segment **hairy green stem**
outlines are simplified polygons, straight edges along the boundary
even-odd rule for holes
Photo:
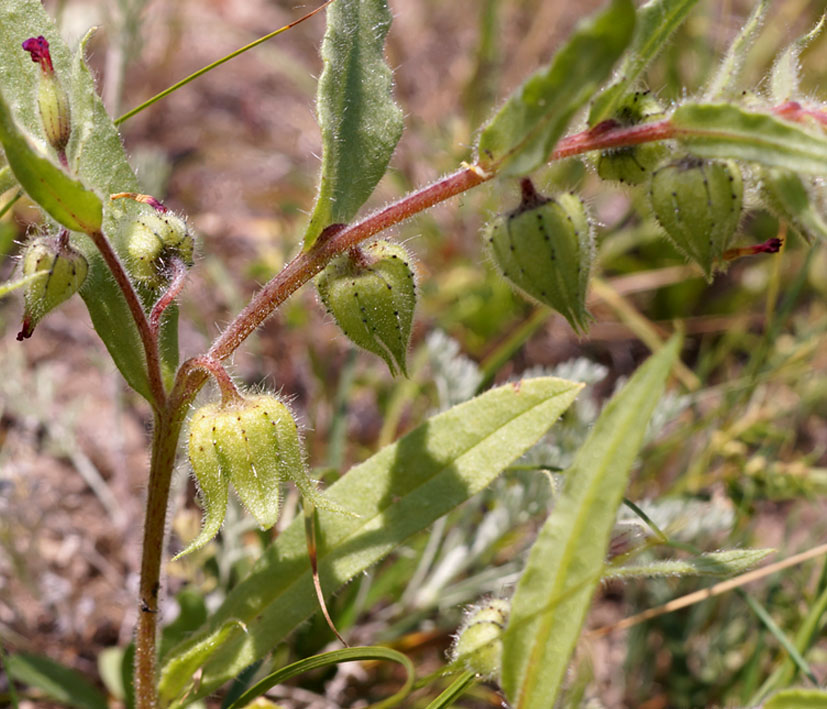
[[[138,709],[153,709],[158,706],[157,687],[157,640],[159,625],[160,570],[163,556],[169,493],[176,457],[179,436],[187,410],[185,406],[156,415],[153,433],[152,455],[145,514],[139,594],[139,616],[135,639],[135,667],[134,672],[135,704]]]

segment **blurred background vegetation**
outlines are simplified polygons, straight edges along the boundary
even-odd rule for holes
[[[411,655],[422,674],[438,670],[465,605],[487,594],[510,593],[527,549],[553,501],[555,472],[565,467],[605,399],[677,322],[687,331],[683,374],[661,407],[629,495],[668,533],[705,550],[746,546],[775,547],[779,559],[825,541],[827,531],[827,252],[789,232],[781,255],[738,260],[710,286],[661,237],[645,206],[644,194],[598,182],[589,156],[548,167],[536,176],[539,189],[561,184],[583,192],[598,224],[598,263],[590,307],[597,320],[586,338],[578,339],[561,316],[523,301],[494,272],[481,250],[480,229],[492,215],[517,205],[518,186],[505,180],[487,184],[399,227],[392,235],[417,256],[420,296],[410,361],[411,378],[392,380],[380,359],[354,351],[319,305],[312,287],[301,290],[234,357],[233,372],[242,382],[283,391],[300,417],[317,477],[329,481],[436,410],[467,398],[493,382],[545,370],[591,385],[556,433],[483,494],[342,591],[332,606],[336,622],[353,643],[388,643]],[[124,385],[95,336],[79,298],[49,315],[25,344],[14,341],[22,306],[15,298],[0,301],[0,639],[7,649],[44,654],[96,679],[105,648],[127,647],[134,623],[149,409]],[[124,142],[145,190],[186,216],[201,238],[198,260],[181,303],[183,356],[197,354],[297,249],[319,170],[320,137],[313,113],[323,22],[321,15],[185,87],[122,125]],[[558,43],[598,1],[508,0],[390,0],[395,16],[387,50],[407,128],[388,173],[368,206],[378,206],[470,160],[476,128],[525,76],[550,57]],[[741,596],[728,594],[585,645],[572,670],[569,705],[657,707],[745,706],[785,654]],[[117,116],[185,75],[313,8],[296,0],[68,0],[46,3],[72,44],[90,25],[101,25],[88,55],[109,112]],[[167,643],[184,636],[248,569],[269,537],[233,507],[219,541],[169,567]],[[667,104],[698,91],[752,5],[740,0],[702,0],[647,76],[647,85]],[[343,667],[303,678],[279,696],[283,706],[343,706],[388,695],[400,681],[394,669]],[[810,606],[827,585],[827,565],[813,561],[746,587],[790,637],[799,632]],[[777,51],[814,24],[827,3],[813,0],[778,0],[747,61],[746,85],[757,90]],[[703,579],[608,582],[599,594],[588,625],[597,627],[709,584]],[[24,198],[0,219],[0,280],[12,274],[19,249],[39,215]],[[174,548],[197,533],[201,515],[182,463],[171,525]],[[764,241],[785,229],[748,194],[738,245]],[[322,622],[307,623],[276,653],[280,662],[321,651],[332,639]],[[822,36],[803,55],[805,91],[815,100],[823,100],[827,42]],[[501,706],[495,686],[481,684],[456,706]],[[805,655],[817,677],[827,674],[827,644],[821,639]],[[627,551],[641,539],[619,525],[615,551]],[[283,512],[285,525],[297,511],[293,491]],[[410,705],[424,707],[440,680]]]

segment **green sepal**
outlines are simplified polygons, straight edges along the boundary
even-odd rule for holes
[[[41,72],[38,90],[38,105],[45,135],[50,145],[57,151],[64,151],[68,142],[71,131],[71,113],[68,95],[64,88],[55,74],[45,74]]]
[[[635,9],[631,0],[613,0],[605,10],[580,24],[567,42],[556,54],[549,65],[539,70],[514,92],[504,105],[482,130],[477,148],[477,161],[484,170],[509,175],[524,175],[538,168],[545,162],[574,115],[592,96],[609,75],[614,64],[632,39],[635,22]]]
[[[740,220],[743,197],[743,184],[740,170],[734,162],[705,161],[690,155],[662,167],[653,174],[650,186],[650,200],[655,216],[669,239],[685,256],[700,266],[707,280],[711,281],[715,270],[723,267],[723,254],[730,245]]]
[[[749,51],[755,40],[767,14],[771,0],[758,0],[748,18],[742,25],[740,30],[731,43],[717,71],[710,82],[704,96],[706,101],[717,101],[736,98],[740,92],[739,84],[745,60]]]
[[[564,316],[576,332],[581,333],[587,330],[591,317],[586,308],[586,296],[594,253],[594,236],[582,198],[572,193],[564,193],[551,200],[534,193],[529,181],[523,180],[524,195],[522,204],[510,214],[498,217],[487,227],[486,242],[493,261],[508,281],[529,297],[553,308]]]
[[[384,241],[378,241],[339,257],[324,270],[316,281],[320,298],[346,336],[358,346],[383,358],[394,376],[398,371],[407,377],[407,355],[416,301],[416,287],[414,273],[409,263],[409,256],[403,247]]]
[[[774,63],[770,74],[769,87],[769,93],[771,100],[775,103],[779,103],[796,98],[799,94],[799,58],[802,51],[820,34],[824,27],[827,15],[822,15],[816,25],[807,33],[796,40],[781,52]]]
[[[67,243],[61,243],[61,237],[49,236],[38,237],[28,244],[23,254],[22,267],[23,276],[31,276],[40,272],[46,272],[45,278],[35,280],[28,284],[24,292],[25,305],[22,329],[17,339],[29,337],[37,323],[49,312],[64,302],[81,288],[86,278],[88,271],[88,263],[84,256],[69,245],[67,236]]]
[[[191,466],[200,491],[200,504],[204,515],[200,534],[184,549],[173,557],[177,559],[202,547],[217,535],[225,518],[228,501],[229,478],[222,472],[217,446],[218,440],[215,434],[214,422],[219,413],[219,404],[209,404],[197,410],[191,418],[189,427],[188,450]]]

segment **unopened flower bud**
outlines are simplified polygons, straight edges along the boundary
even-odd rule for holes
[[[408,255],[404,248],[386,241],[378,241],[361,248],[352,250],[334,261],[322,273],[316,281],[320,298],[346,336],[357,345],[383,358],[394,375],[398,371],[407,376],[406,361],[416,299],[416,286]]]
[[[510,613],[510,604],[507,600],[494,598],[483,604],[474,606],[468,610],[463,624],[456,636],[450,653],[451,661],[460,661],[467,670],[487,679],[495,679],[500,675],[502,650],[502,635],[506,627]]]
[[[641,184],[662,159],[667,149],[660,143],[652,142],[637,145],[608,149],[601,152],[597,160],[597,173],[603,179],[634,185]],[[630,126],[655,120],[663,116],[663,109],[649,91],[632,93],[624,99],[613,118],[617,126]]]
[[[49,42],[42,36],[25,40],[22,44],[23,49],[31,54],[32,61],[40,64],[41,72],[38,88],[38,106],[45,135],[51,146],[65,159],[65,150],[71,131],[71,115],[68,95],[55,73],[50,54]]]
[[[291,480],[304,496],[321,508],[339,509],[322,497],[308,476],[303,447],[296,422],[287,406],[274,395],[261,394],[248,397],[241,397],[229,403],[209,404],[197,410],[191,420],[189,430],[189,458],[201,492],[201,501],[204,512],[204,523],[201,533],[178,557],[200,548],[217,534],[225,516],[228,497],[228,484],[232,484],[241,501],[263,529],[270,528],[278,520],[280,504],[280,485]]]
[[[126,236],[127,248],[130,258],[130,273],[142,284],[152,288],[160,287],[168,277],[172,259],[178,259],[189,267],[193,261],[194,239],[185,221],[173,213],[165,209],[151,208],[142,214],[129,225]]]
[[[724,266],[723,257],[736,231],[741,214],[743,195],[743,186],[740,169],[733,161],[709,161],[691,156],[686,156],[659,169],[653,174],[650,189],[651,204],[655,215],[670,241],[684,254],[701,267],[707,280],[711,281],[715,269]]]
[[[24,276],[31,276],[38,273],[44,273],[42,277],[36,278],[26,285],[24,293],[24,316],[21,330],[16,337],[19,341],[31,336],[36,325],[47,313],[62,303],[79,290],[85,280],[88,270],[88,263],[83,255],[70,246],[68,239],[68,233],[64,231],[59,236],[44,236],[36,238],[27,246],[22,258],[22,272]]]
[[[522,181],[523,198],[519,207],[511,213],[496,218],[488,227],[487,240],[492,259],[507,279],[528,296],[555,309],[565,317],[577,332],[586,331],[590,318],[585,305],[587,288],[594,254],[594,237],[583,201],[575,194],[565,193],[552,200],[537,193],[527,178]]]

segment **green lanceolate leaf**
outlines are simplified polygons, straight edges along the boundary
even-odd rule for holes
[[[594,125],[601,121],[611,117],[618,107],[626,94],[628,94],[643,71],[657,56],[674,32],[680,25],[698,0],[651,0],[638,10],[634,36],[630,47],[620,64],[616,73],[620,78],[597,96],[592,105],[589,114],[589,125]]]
[[[4,94],[0,99],[0,140],[11,168],[17,180],[30,197],[42,207],[51,217],[70,230],[88,232],[100,230],[102,222],[102,203],[100,198],[80,182],[67,174],[40,151],[21,132],[14,121]]]
[[[542,436],[573,401],[582,385],[553,378],[537,378],[497,388],[436,416],[354,468],[326,491],[324,498],[360,517],[345,516],[325,509],[318,509],[319,536],[318,560],[322,587],[333,591],[376,562],[407,539],[478,492]],[[184,653],[228,620],[235,618],[247,623],[248,633],[235,637],[217,650],[204,669],[198,696],[205,696],[279,643],[294,627],[318,609],[307,554],[303,519],[297,519],[262,556],[251,574],[231,592],[209,626],[173,654]],[[169,700],[180,695],[190,677],[169,664],[161,671],[161,694]]]
[[[632,39],[635,21],[635,12],[632,0],[613,0],[607,9],[580,25],[569,40],[556,54],[549,65],[532,75],[508,100],[482,131],[477,150],[479,164],[486,170],[511,175],[524,175],[544,164],[576,111],[583,106],[606,79],[615,63]]]
[[[730,45],[720,67],[710,83],[705,93],[705,100],[712,101],[733,98],[739,94],[739,82],[743,66],[749,50],[755,40],[769,9],[770,0],[758,0],[750,16],[746,21]]]
[[[700,576],[718,578],[726,578],[746,572],[775,551],[772,549],[737,549],[709,553],[686,559],[654,560],[650,562],[610,568],[604,576],[604,579],[620,579],[640,577],[691,576]]]
[[[385,0],[338,0],[327,9],[327,28],[322,47],[324,67],[318,86],[317,107],[323,142],[322,170],[318,196],[304,240],[305,248],[309,248],[327,225],[349,222],[372,192],[383,175],[402,132],[402,112],[392,98],[392,74],[384,59],[384,42],[391,23],[391,14]]]
[[[827,137],[764,113],[746,111],[731,104],[704,104],[688,103],[678,108],[670,119],[675,129],[674,137],[696,155],[709,158],[730,158],[759,163],[766,166],[789,169],[795,172],[819,175],[827,174]]]
[[[778,103],[792,99],[799,94],[799,58],[801,53],[821,32],[824,26],[827,15],[823,15],[815,26],[805,35],[799,38],[779,54],[773,66],[770,76],[769,94],[773,102]]]
[[[648,420],[662,394],[668,373],[678,354],[680,340],[676,336],[642,366],[604,409],[567,473],[563,490],[556,499],[554,509],[542,529],[533,547],[512,601],[512,613],[503,641],[502,685],[514,709],[546,709],[553,706],[596,586],[602,576],[607,546],[630,471],[641,447]]]

